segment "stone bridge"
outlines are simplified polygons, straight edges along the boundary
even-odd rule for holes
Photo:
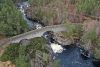
[[[43,34],[44,33],[47,31],[51,31],[56,32],[65,31],[66,30],[65,25],[55,25],[51,26],[47,26],[40,29],[33,30],[19,35],[6,39],[0,41],[0,46],[6,44],[14,43],[18,43],[22,40],[25,39],[29,39],[37,37],[41,37]]]

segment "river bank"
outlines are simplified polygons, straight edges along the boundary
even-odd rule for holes
[[[70,40],[68,38],[67,40],[62,39],[62,40],[59,40],[60,38],[58,38],[58,42],[61,45],[65,47],[70,48],[68,46],[70,46],[70,44],[73,44],[73,43],[76,44]],[[90,61],[90,59],[87,59],[88,60],[86,63],[83,63],[83,67],[84,67],[85,64],[87,67],[93,67],[93,65],[92,65],[92,61]],[[72,48],[71,49],[75,50],[76,52],[75,53],[77,54],[77,52],[79,52],[79,54],[77,56],[79,56],[80,58],[77,58],[81,60],[82,59],[82,57],[80,57],[81,53],[80,53],[80,48],[76,47],[74,49]],[[79,61],[78,62],[75,62],[75,61],[70,61],[74,63],[75,62],[78,65],[79,64],[79,67],[80,67],[80,66],[82,63]],[[28,20],[36,21],[38,24],[40,21],[37,20],[32,20],[32,19],[28,18],[28,16],[26,16]],[[71,62],[69,66],[74,66]],[[61,65],[63,65],[63,63],[62,63],[65,60],[61,61]],[[61,51],[62,53],[61,53],[62,55],[61,56],[63,56],[63,51]],[[66,51],[64,51],[64,53],[66,55]],[[89,62],[89,64],[86,65],[86,63],[88,63]],[[60,58],[62,60],[63,57],[62,58]],[[64,67],[67,65],[64,65]],[[53,44],[50,44],[53,45]],[[68,46],[65,46],[68,45]],[[90,65],[90,66],[87,66]],[[63,67],[63,66],[60,66]],[[67,44],[65,45],[65,44]],[[51,46],[53,48],[53,47]],[[41,23],[40,23],[41,24]],[[32,24],[31,25],[32,25]],[[40,27],[41,28],[41,27]],[[38,29],[38,28],[37,28]],[[56,35],[56,34],[55,34]],[[53,53],[53,52],[52,52]],[[54,54],[55,55],[55,54]],[[60,55],[59,56],[60,56]],[[92,58],[91,58],[92,59]],[[71,59],[70,59],[71,60]],[[84,61],[84,60],[83,60]],[[68,63],[69,64],[69,63]]]

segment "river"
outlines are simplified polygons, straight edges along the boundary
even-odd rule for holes
[[[79,48],[75,46],[70,46],[69,48],[69,46],[66,48],[61,46],[61,45],[53,43],[54,44],[50,43],[48,44],[50,44],[54,54],[55,59],[54,57],[55,60],[59,60],[59,63],[60,67],[93,67],[92,61],[91,58],[89,58],[85,60],[83,59],[80,52],[80,48]],[[29,7],[29,4],[27,2],[23,2],[18,4],[20,5],[19,10],[20,11],[21,11],[23,19],[26,21],[30,30],[35,29],[39,29],[43,27],[42,25],[36,22],[29,20],[26,16],[24,9],[25,8]],[[48,38],[47,40],[49,40]],[[53,48],[54,47],[56,48]]]
[[[85,59],[81,57],[80,48],[79,48],[75,46],[73,47],[68,48],[61,53],[57,54],[56,55],[56,59],[60,61],[60,67],[93,67],[93,65],[91,59],[83,60]]]
[[[22,14],[23,19],[25,20],[29,28],[29,30],[38,29],[42,28],[44,26],[38,22],[30,20],[31,19],[28,19],[25,13],[25,11],[30,5],[29,6],[28,2],[21,2],[23,3],[18,3],[17,6],[18,9]]]
[[[48,31],[43,34],[43,35],[47,40],[52,49],[53,53],[54,59],[59,61],[59,63],[60,67],[94,67],[92,63],[92,59],[94,58],[90,57],[88,58],[82,57],[81,52],[81,50],[84,50],[82,49],[81,48],[74,45],[72,45],[62,46],[58,44],[53,42],[52,40],[52,36],[51,38],[50,35],[47,33],[51,31]]]

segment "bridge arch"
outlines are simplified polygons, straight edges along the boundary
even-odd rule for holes
[[[43,29],[38,29],[27,32],[13,37],[9,38],[8,38],[7,42],[0,43],[0,45],[4,44],[5,43],[18,43],[22,40],[25,39],[29,39],[37,37],[41,37],[46,31],[51,31],[55,32],[66,31],[66,29],[65,25],[55,25],[51,26],[47,26],[42,28]]]
[[[54,31],[48,31],[44,32],[42,36],[43,36],[46,40],[48,36],[52,36],[51,37],[54,35]]]
[[[54,31],[49,31],[51,30],[44,32],[42,36],[46,39],[48,43],[54,43]]]

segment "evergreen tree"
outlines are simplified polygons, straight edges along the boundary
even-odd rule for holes
[[[12,1],[13,0],[4,0],[4,1],[0,3],[0,33],[5,34],[7,36],[12,36],[23,33],[27,31],[28,31],[28,27],[26,23],[22,17],[21,14],[17,9]]]

